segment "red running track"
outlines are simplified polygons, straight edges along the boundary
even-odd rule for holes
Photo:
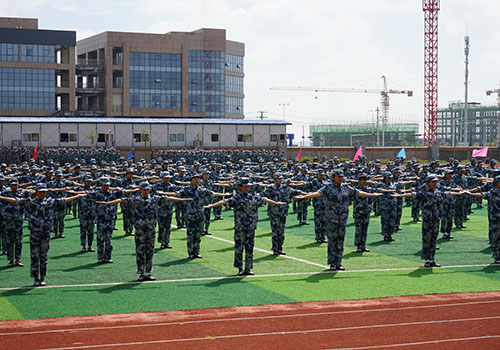
[[[9,321],[0,322],[0,349],[158,349],[372,349],[496,349],[500,349],[500,292],[487,292],[396,297],[377,299],[300,303],[230,308],[108,315],[51,319]]]

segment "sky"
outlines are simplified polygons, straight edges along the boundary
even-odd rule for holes
[[[270,86],[293,86],[331,88],[361,88],[383,90],[382,75],[387,76],[388,89],[413,90],[413,98],[400,94],[390,94],[389,123],[419,123],[423,131],[424,81],[424,17],[421,0],[214,0],[88,0],[84,1],[62,0],[0,0],[0,17],[38,17],[40,29],[76,30],[78,40],[105,31],[120,31],[158,33],[174,31],[192,31],[201,28],[213,28],[226,29],[226,39],[245,43],[245,119],[255,119],[261,110],[268,119],[284,119],[293,124],[286,130],[300,140],[309,136],[309,124],[356,124],[376,121],[374,109],[380,106],[380,94],[292,92],[270,90]],[[464,100],[464,35],[470,35],[469,78],[469,102],[480,102],[484,105],[497,105],[496,96],[486,96],[485,90],[500,88],[500,31],[498,27],[500,0],[442,0],[439,15],[438,99],[440,108],[448,106],[449,101]]]

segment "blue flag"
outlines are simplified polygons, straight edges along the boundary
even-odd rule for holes
[[[128,157],[128,159],[130,159],[134,157],[134,154],[132,149],[131,147]]]
[[[397,155],[398,158],[406,159],[406,155],[405,150],[406,149],[402,148]]]

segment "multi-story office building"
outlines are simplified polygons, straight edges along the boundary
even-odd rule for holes
[[[192,32],[174,32],[159,34],[105,32],[77,42],[77,96],[80,115],[103,115],[111,117],[243,118],[244,44],[237,42],[226,40],[226,31],[219,29],[202,29]]]
[[[58,110],[62,109],[75,110],[75,59],[76,31],[39,30],[37,19],[14,18],[0,18],[0,116],[51,116]]]
[[[80,147],[113,145],[127,150],[132,146],[179,148],[177,147],[265,147],[281,149],[285,147],[286,122],[267,120],[239,120],[244,118],[244,43],[226,40],[226,31],[219,29],[202,29],[192,32],[175,32],[160,34],[105,32],[76,42],[76,32],[66,31],[39,30],[37,19],[0,18],[0,146],[31,146],[50,147],[57,146]]]

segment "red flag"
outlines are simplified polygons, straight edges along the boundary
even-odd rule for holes
[[[297,156],[297,158],[300,162],[301,153],[302,151],[302,147],[301,147]]]
[[[37,151],[37,145],[36,145],[34,150],[33,157],[31,158],[36,159]]]

